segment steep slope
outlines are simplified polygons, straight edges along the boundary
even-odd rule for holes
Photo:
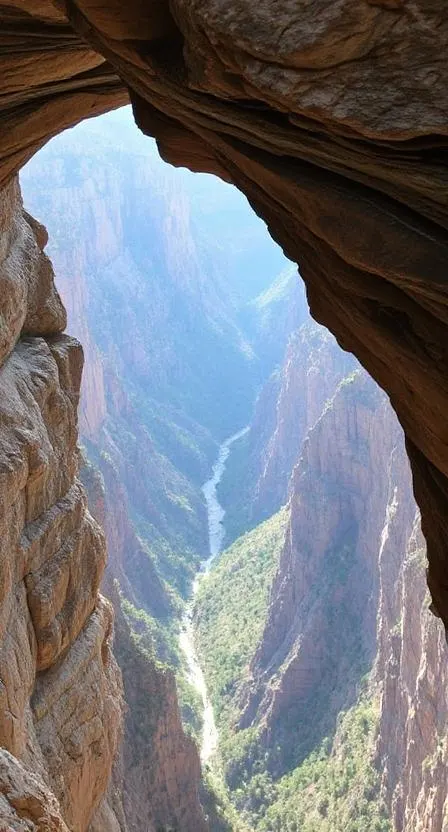
[[[445,739],[448,726],[447,693],[437,685],[446,650],[443,629],[431,616],[421,580],[426,561],[402,434],[387,400],[362,371],[356,370],[340,382],[330,400],[309,400],[320,376],[324,390],[330,378],[327,348],[315,352],[314,372],[301,390],[304,407],[324,407],[302,442],[289,486],[289,522],[275,573],[265,568],[263,556],[266,535],[263,524],[235,543],[221,558],[199,595],[197,615],[198,639],[221,727],[223,763],[232,798],[255,829],[318,832],[442,830],[446,823]],[[238,598],[238,578],[256,562],[257,581],[246,581],[239,629],[260,634],[241,662],[224,661],[222,641],[230,627],[238,626],[238,613],[223,609],[222,598]],[[309,353],[305,346],[288,380],[303,379]],[[260,580],[271,586],[269,606],[259,607],[257,586]],[[277,396],[278,418],[281,423],[286,400],[279,385]],[[252,536],[260,541],[255,551],[244,541]],[[271,420],[272,437],[277,425]]]
[[[257,399],[249,433],[239,442],[226,470],[219,492],[227,512],[226,525],[228,541],[268,517],[287,501],[291,473],[299,457],[307,432],[317,421],[327,400],[331,398],[339,381],[358,365],[352,356],[343,352],[328,331],[310,321],[306,306],[299,295],[299,301],[293,297],[288,304],[293,325],[289,330],[291,334],[282,358],[281,366],[277,367],[262,388]],[[234,497],[236,487],[240,495],[237,502]]]
[[[426,566],[425,547],[413,499],[409,499],[409,479],[406,493],[397,477],[389,506],[387,534],[380,560],[380,603],[378,615],[378,655],[375,670],[375,680],[379,688],[381,709],[377,747],[377,765],[382,774],[383,791],[390,809],[395,828],[399,832],[437,832],[446,828],[448,821],[446,766],[447,762],[448,702],[446,675],[446,641],[443,626],[430,614],[430,599],[422,581]],[[407,460],[403,459],[396,462],[407,470]]]
[[[104,581],[104,591],[112,601],[115,611],[114,651],[122,671],[125,705],[123,737],[109,789],[111,802],[119,796],[123,827],[130,832],[154,832],[171,827],[189,832],[205,832],[209,829],[199,797],[201,774],[199,756],[194,742],[184,732],[174,677],[166,665],[177,659],[163,626],[169,611],[163,608],[167,598],[155,573],[147,569],[141,543],[137,538],[127,515],[125,503],[120,503],[121,491],[117,499],[114,489],[121,486],[113,474],[112,482],[106,481],[91,464],[84,464],[81,472],[93,514],[106,531],[108,543],[117,544],[114,534],[119,534],[123,546],[118,549],[128,558],[140,551],[143,588],[149,589],[155,614],[163,625],[154,633],[152,620],[150,630],[143,626],[143,638],[131,618],[132,627],[125,613],[126,605],[122,601],[122,592],[133,598],[139,585],[128,582],[121,563],[110,563]],[[97,825],[88,832],[102,832],[106,827],[100,814]],[[165,665],[156,657],[161,655]],[[140,610],[140,616],[148,617]]]
[[[1,770],[0,826],[6,829],[85,831],[106,790],[121,731],[122,693],[120,674],[111,650],[112,618],[111,605],[97,593],[106,560],[104,536],[88,512],[84,491],[78,479],[77,411],[83,359],[80,343],[62,334],[66,315],[54,286],[51,264],[42,250],[46,242],[46,230],[23,211],[18,183],[13,181],[1,194],[0,225],[2,240],[0,275],[1,335],[0,364],[0,494],[2,522],[1,545],[2,572],[0,606],[1,638],[1,677],[0,718]],[[111,810],[108,830],[117,829],[117,821]]]
[[[55,240],[51,251],[73,329],[86,345],[86,368],[81,407],[81,431],[92,459],[109,481],[114,468],[130,518],[158,575],[184,595],[199,555],[206,550],[205,517],[200,488],[216,449],[215,442],[247,422],[258,378],[266,372],[248,339],[255,340],[248,328],[244,336],[242,311],[250,292],[238,299],[238,289],[250,255],[253,292],[265,287],[285,263],[280,251],[271,245],[260,222],[254,217],[235,190],[185,173],[176,175],[159,161],[155,148],[138,133],[127,110],[63,136],[22,173],[28,202],[46,218]],[[125,573],[129,563],[143,564],[140,554],[125,559],[114,549],[114,535],[110,542],[113,561],[121,560]],[[262,364],[269,369],[276,359],[266,349]],[[69,264],[77,263],[77,284],[70,278]],[[139,601],[153,613],[149,592]],[[60,218],[70,218],[69,234]],[[247,249],[241,254],[243,233],[247,239]]]

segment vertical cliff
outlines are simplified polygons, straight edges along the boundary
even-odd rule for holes
[[[89,504],[96,518],[106,530],[106,536],[114,554],[105,576],[104,591],[112,600],[115,611],[114,651],[122,671],[125,701],[124,735],[111,786],[112,793],[118,790],[126,829],[130,832],[156,832],[166,828],[181,829],[187,832],[207,832],[208,827],[199,798],[201,771],[198,751],[192,739],[186,735],[182,724],[174,674],[156,658],[156,651],[163,652],[163,647],[154,643],[149,651],[131,629],[122,609],[120,595],[123,591],[138,604],[138,582],[129,580],[123,566],[123,559],[134,561],[128,568],[131,575],[133,569],[140,572],[142,592],[146,590],[153,606],[154,615],[162,619],[167,615],[167,596],[155,572],[148,567],[142,545],[136,535],[129,518],[121,484],[112,467],[106,482],[94,466],[84,464],[82,475],[89,497]]]
[[[275,572],[264,576],[270,587],[269,605],[260,607],[257,579],[245,584],[244,627],[248,633],[263,633],[241,667],[223,658],[222,635],[230,626],[220,599],[235,597],[240,576],[256,562],[262,573],[268,547],[265,523],[234,543],[221,559],[199,598],[198,635],[224,738],[223,755],[227,779],[238,808],[257,830],[363,830],[440,832],[447,825],[446,788],[448,701],[446,684],[438,685],[447,658],[443,626],[431,614],[423,580],[427,561],[401,429],[383,392],[358,368],[345,375],[352,359],[341,355],[329,336],[313,325],[302,327],[290,343],[283,367],[258,400],[250,443],[240,449],[241,459],[267,460],[273,483],[265,492],[252,490],[252,500],[264,494],[266,510],[284,500],[286,469],[293,468],[288,485],[290,518]]]
[[[0,427],[1,554],[2,568],[0,604],[1,637],[0,732],[1,755],[0,818],[3,829],[68,829],[85,832],[106,790],[121,730],[122,710],[121,678],[111,651],[112,615],[110,604],[97,594],[106,559],[103,533],[87,511],[85,494],[78,479],[77,414],[83,359],[79,342],[62,334],[67,319],[54,285],[51,264],[42,250],[46,242],[46,230],[24,212],[17,181],[13,181],[2,191],[0,205]],[[118,828],[112,812],[110,828]]]
[[[342,351],[330,333],[310,320],[302,285],[297,285],[296,280],[290,287],[286,301],[289,312],[287,335],[278,365],[262,386],[256,401],[249,432],[237,445],[237,452],[231,458],[219,489],[221,499],[226,509],[227,539],[229,543],[243,531],[256,525],[276,512],[288,499],[292,471],[300,455],[304,439],[321,414],[327,400],[331,399],[338,383],[358,365],[351,355]],[[270,333],[262,327],[262,334],[265,339]],[[240,496],[237,502],[234,498],[236,487]]]
[[[340,711],[356,699],[356,683],[369,668],[375,655],[375,623],[378,589],[378,547],[387,495],[387,484],[382,475],[397,439],[398,429],[391,421],[385,400],[372,381],[359,370],[340,383],[304,442],[290,484],[290,524],[272,590],[264,633],[251,665],[251,679],[247,687],[241,725],[246,727],[255,720],[262,723],[272,745],[282,744],[281,757],[287,760],[293,743],[296,759],[310,751],[332,728]]]
[[[400,447],[391,469],[391,489],[379,561],[380,581],[380,600],[378,614],[378,651],[374,676],[380,698],[380,717],[377,744],[377,764],[382,774],[382,787],[397,832],[438,832],[446,828],[448,822],[447,803],[447,768],[448,688],[446,676],[446,642],[443,625],[429,612],[429,595],[422,580],[426,566],[425,546],[410,485],[410,474],[404,448]]]

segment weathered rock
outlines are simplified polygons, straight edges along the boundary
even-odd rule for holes
[[[46,242],[45,230],[23,211],[18,181],[13,179],[2,193],[2,200],[0,206],[0,365],[12,349],[22,331],[32,335],[50,334],[62,332],[66,324],[66,314],[53,282],[53,272],[51,264],[42,249]]]
[[[6,832],[68,832],[68,828],[61,815],[59,806],[53,794],[34,772],[28,770],[12,755],[7,751],[1,748],[0,753],[0,828]]]
[[[162,828],[181,830],[185,832],[208,832],[208,825],[204,817],[198,794],[201,777],[199,754],[193,740],[184,733],[180,716],[174,676],[171,672],[156,666],[149,656],[139,652],[132,643],[126,622],[117,610],[117,624],[116,653],[123,671],[123,678],[128,709],[125,742],[123,748],[123,801],[129,832],[141,832],[143,816],[145,832],[157,832]]]
[[[111,653],[112,617],[110,605],[99,597],[98,589],[105,562],[104,535],[88,512],[84,491],[78,479],[77,414],[83,358],[79,342],[59,333],[65,324],[65,312],[54,287],[51,265],[41,250],[46,240],[44,229],[23,213],[17,182],[2,192],[2,362],[0,368],[0,668],[0,821],[2,829],[84,832],[106,789],[121,730],[122,691],[119,671]],[[7,304],[10,298],[21,298],[17,306]]]
[[[425,548],[410,486],[408,467],[403,448],[398,448],[390,470],[391,489],[382,548],[380,552],[380,600],[378,612],[378,653],[374,675],[380,692],[380,721],[377,745],[377,765],[382,774],[383,791],[397,832],[438,832],[446,828],[447,808],[447,744],[448,704],[446,670],[446,642],[443,625],[429,613],[429,598],[422,581],[426,565]]]

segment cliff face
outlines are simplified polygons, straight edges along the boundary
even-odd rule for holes
[[[268,516],[287,500],[290,477],[301,451],[302,444],[309,430],[317,421],[327,400],[331,398],[338,383],[351,370],[356,369],[356,363],[351,356],[342,352],[330,333],[309,322],[302,325],[291,337],[279,378],[279,389],[274,401],[274,426],[266,442],[259,448],[259,436],[264,434],[258,429],[265,417],[266,405],[262,396],[251,431],[255,445],[251,467],[256,472],[254,491],[251,500],[254,516],[259,518]],[[268,423],[273,420],[268,417]]]
[[[128,709],[122,755],[123,785],[123,802],[128,829],[132,832],[157,832],[161,829],[178,829],[187,832],[208,832],[209,827],[205,819],[199,799],[199,785],[201,781],[201,771],[199,755],[194,741],[185,734],[181,720],[174,676],[170,671],[157,667],[153,658],[139,651],[131,640],[128,628],[122,616],[118,614],[115,649],[123,674],[126,701]]]
[[[121,730],[122,692],[120,675],[111,651],[112,617],[110,605],[97,593],[105,563],[104,535],[87,510],[85,494],[78,479],[77,410],[83,358],[79,342],[64,335],[65,313],[53,283],[52,267],[42,250],[46,240],[46,231],[23,211],[17,182],[13,181],[1,194],[0,226],[2,243],[0,273],[1,320],[0,415],[0,495],[2,510],[1,558],[1,655],[0,742],[2,746],[0,819],[3,826],[14,829],[86,830],[107,786]]]
[[[397,832],[438,832],[445,829],[448,821],[447,806],[447,754],[448,700],[446,678],[446,642],[443,627],[429,612],[429,598],[421,579],[426,567],[425,547],[410,487],[410,476],[403,448],[399,447],[391,468],[391,489],[380,553],[380,600],[378,614],[378,651],[374,677],[380,693],[380,720],[377,744],[377,763],[382,775],[383,789]]]
[[[380,775],[380,794],[388,810],[394,832],[441,832],[448,822],[446,765],[447,761],[448,698],[445,680],[446,644],[443,626],[429,611],[430,599],[422,580],[426,566],[426,551],[412,489],[411,473],[400,428],[385,397],[359,369],[338,384],[338,371],[344,369],[325,334],[319,343],[316,326],[301,329],[311,337],[308,345],[296,339],[290,346],[277,390],[268,385],[271,396],[260,396],[255,419],[271,428],[271,437],[265,435],[263,448],[275,447],[279,459],[292,459],[294,447],[288,445],[295,432],[277,430],[288,418],[290,401],[302,400],[297,421],[303,431],[304,415],[309,412],[308,431],[295,448],[297,461],[289,485],[291,518],[273,586],[263,635],[238,692],[239,728],[257,727],[273,778],[290,770],[340,724],[340,713],[357,702],[362,678],[370,673],[369,694],[378,713],[374,734],[373,766]],[[347,735],[341,744],[336,731],[335,756],[350,743]],[[283,481],[282,468],[272,469],[275,484]],[[332,385],[337,391],[324,401]],[[276,420],[271,419],[273,401]]]
[[[271,746],[280,736],[286,757],[291,739],[304,753],[330,730],[339,711],[356,697],[356,682],[369,667],[375,654],[375,620],[378,589],[377,566],[378,548],[387,496],[387,483],[382,475],[399,435],[383,397],[370,379],[358,370],[339,385],[305,440],[291,480],[290,523],[276,577],[272,586],[269,611],[263,636],[251,666],[252,679],[246,690],[241,726],[245,727],[255,719],[262,721]]]
[[[118,805],[128,832],[154,832],[171,827],[189,832],[207,832],[208,828],[199,798],[201,775],[199,756],[195,743],[185,734],[181,719],[174,674],[159,663],[154,656],[138,645],[131,632],[122,610],[115,580],[119,581],[121,591],[137,605],[140,601],[139,592],[151,600],[153,614],[163,619],[169,612],[168,599],[155,571],[150,569],[144,552],[130,521],[123,489],[111,465],[104,480],[92,466],[81,469],[91,508],[97,520],[103,525],[112,555],[105,578],[104,591],[112,600],[115,611],[114,651],[122,671],[125,701],[124,735],[109,790],[111,798],[119,795]],[[102,831],[101,818],[91,832]]]

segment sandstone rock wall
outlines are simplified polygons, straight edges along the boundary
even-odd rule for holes
[[[403,446],[399,446],[390,469],[390,492],[380,553],[380,596],[378,612],[378,653],[375,670],[375,680],[380,693],[380,721],[377,745],[377,764],[382,774],[383,791],[397,832],[440,832],[448,828],[447,779],[448,682],[446,669],[447,649],[443,626],[430,614],[430,599],[422,580],[426,566],[425,544],[421,534],[419,518],[411,490],[410,473]]]
[[[105,563],[104,535],[88,512],[84,491],[78,479],[77,411],[83,359],[80,343],[62,333],[66,315],[54,286],[51,264],[43,252],[46,231],[24,212],[17,181],[10,182],[0,195],[0,504],[1,508],[0,655],[0,744],[2,748],[0,784],[0,828],[23,830],[69,830],[84,832],[101,801],[108,782],[121,730],[122,708],[121,677],[111,650],[113,617],[110,604],[97,593]]]
[[[443,832],[448,826],[447,789],[448,686],[445,673],[447,650],[443,625],[430,613],[430,598],[423,581],[427,560],[402,432],[384,395],[359,371],[332,396],[306,438],[290,482],[291,524],[271,595],[269,614],[262,640],[252,662],[251,677],[243,693],[241,726],[260,722],[268,751],[274,742],[281,744],[277,759],[274,753],[271,768],[280,767],[292,736],[295,754],[305,740],[303,753],[332,728],[337,712],[355,702],[362,676],[372,668],[370,693],[379,703],[379,720],[374,763],[381,775],[381,789],[395,832]],[[303,405],[310,401],[310,412],[322,405],[312,377],[309,390],[302,386],[307,363],[300,349],[293,359],[290,350],[284,371],[289,384],[282,384],[277,394],[277,424],[288,420],[290,402],[302,396]],[[314,370],[321,381],[320,394],[333,378],[326,348],[315,354]],[[287,442],[296,435],[292,429],[281,434],[271,422],[281,460],[293,453]]]

